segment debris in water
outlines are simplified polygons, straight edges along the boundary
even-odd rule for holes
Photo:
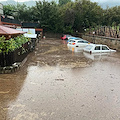
[[[57,81],[64,81],[64,79],[54,79]]]

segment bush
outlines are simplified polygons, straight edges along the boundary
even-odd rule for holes
[[[21,45],[24,44],[32,39],[28,38],[27,38],[22,35],[19,36],[15,37],[17,38],[12,38],[8,40],[7,39],[6,41],[4,36],[0,37],[0,53],[3,53],[1,52],[6,53],[11,52],[23,46]]]

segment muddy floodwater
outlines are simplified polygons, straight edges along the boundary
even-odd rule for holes
[[[65,41],[53,39],[47,39],[45,40],[41,40],[37,45],[35,51],[29,54],[25,63],[20,69],[14,73],[10,74],[0,74],[0,120],[120,120],[120,51],[112,54],[92,54],[84,53],[78,49],[80,48],[68,49]]]

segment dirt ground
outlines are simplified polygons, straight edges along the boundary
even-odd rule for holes
[[[14,73],[10,74],[0,74],[0,120],[120,120],[120,85],[120,53],[118,52],[111,54],[102,54],[104,55],[96,54],[88,54],[80,51],[79,48],[72,49],[68,49],[65,41],[54,39],[48,39],[42,40],[37,44],[35,51],[29,54],[25,63],[20,69]]]

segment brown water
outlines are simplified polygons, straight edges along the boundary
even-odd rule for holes
[[[36,50],[28,56],[28,60],[20,70],[15,73],[9,74],[0,74],[0,120],[120,120],[120,92],[119,94],[120,88],[120,53],[116,53],[108,55],[93,55],[85,54],[82,52],[73,52],[67,49],[66,44],[61,43],[61,40],[48,40],[44,41],[41,41],[37,46]]]

